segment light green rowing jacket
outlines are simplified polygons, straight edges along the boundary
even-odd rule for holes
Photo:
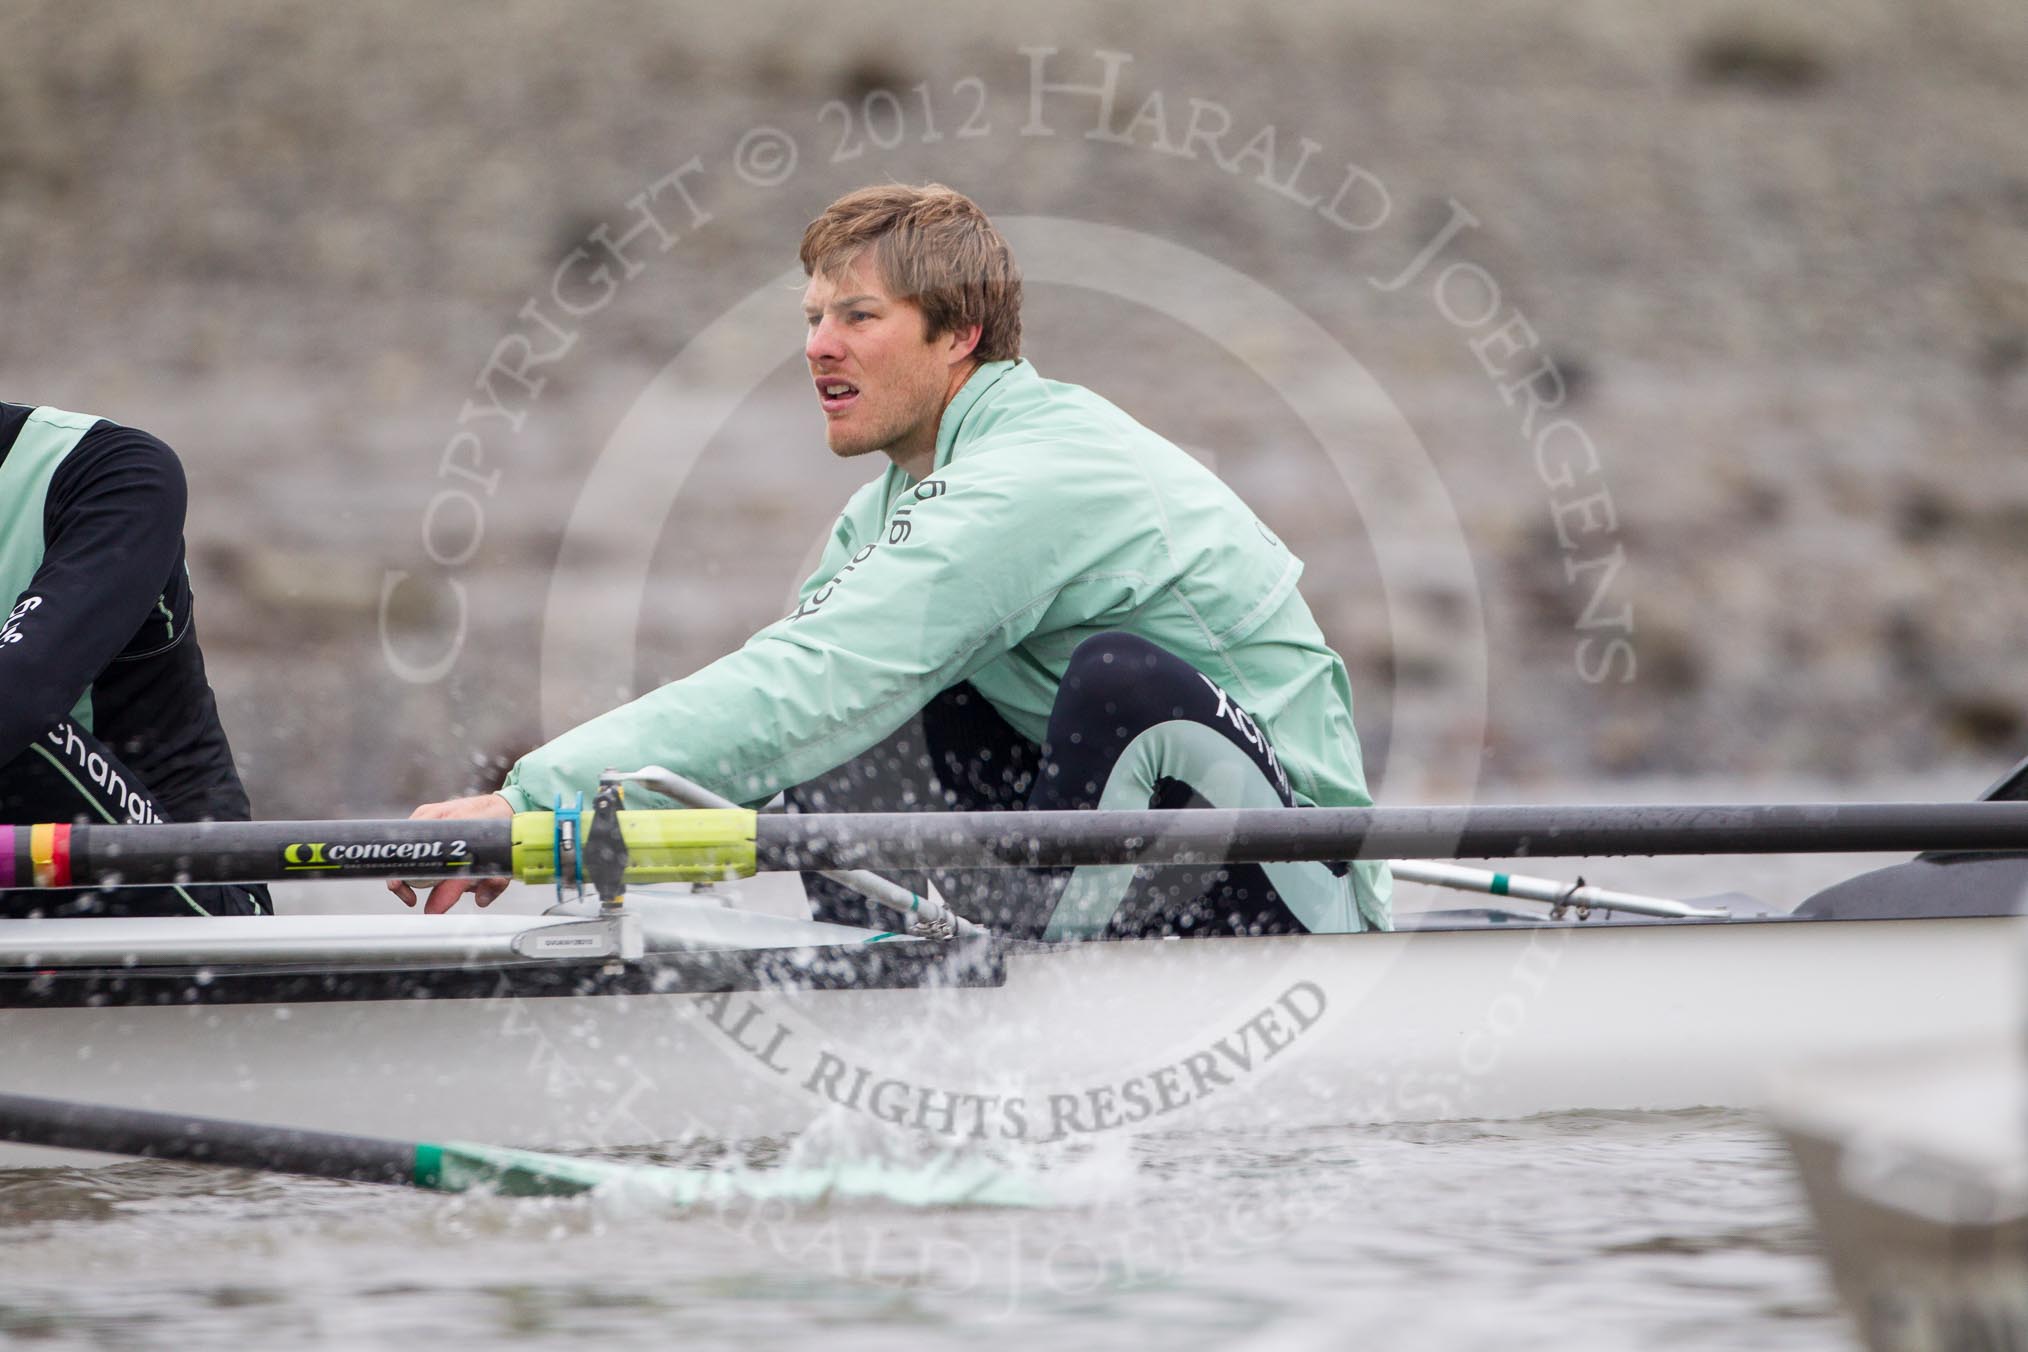
[[[888,737],[943,688],[968,680],[1022,736],[1039,743],[1069,658],[1082,640],[1109,630],[1136,634],[1183,658],[1223,686],[1263,728],[1305,805],[1369,806],[1347,674],[1296,589],[1303,565],[1227,486],[1195,459],[1085,388],[1043,379],[1026,360],[983,363],[943,412],[932,473],[918,484],[893,466],[850,498],[794,613],[762,629],[734,653],[567,732],[518,761],[500,792],[520,811],[549,807],[557,793],[591,795],[603,770],[661,763],[733,799],[753,805],[841,764]],[[1314,929],[1390,928],[1390,878],[1383,864],[1369,861],[1350,870],[1339,915],[1307,918]]]

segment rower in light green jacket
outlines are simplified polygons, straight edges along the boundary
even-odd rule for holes
[[[1008,263],[983,298],[988,315],[1013,292],[1013,339],[940,317],[918,253],[940,228],[1005,248],[977,208],[949,189],[888,187],[843,198],[806,235],[808,357],[834,452],[885,451],[891,464],[849,500],[795,609],[710,666],[577,727],[520,759],[493,801],[527,811],[595,787],[603,769],[660,763],[748,805],[830,778],[828,809],[899,806],[839,801],[839,767],[893,761],[912,719],[953,715],[965,729],[991,725],[960,758],[1026,765],[983,798],[952,799],[950,765],[927,789],[959,807],[1368,806],[1346,667],[1325,641],[1297,588],[1303,564],[1210,469],[1089,390],[1044,378],[1018,354],[1018,283]],[[1389,928],[1389,880],[1383,863],[1279,865],[1222,870],[1182,932]],[[1001,924],[1050,937],[1176,931],[1147,898],[1132,895],[1134,869],[1086,868],[1039,883],[1039,909]],[[966,239],[942,247],[964,259]]]

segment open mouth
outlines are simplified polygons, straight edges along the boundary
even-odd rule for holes
[[[818,377],[815,383],[820,402],[827,415],[835,415],[843,412],[856,402],[860,392],[857,386],[847,381],[831,377]]]

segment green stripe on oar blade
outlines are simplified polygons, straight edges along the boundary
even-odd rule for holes
[[[581,1194],[609,1181],[615,1172],[623,1172],[625,1166],[604,1165],[599,1162],[454,1141],[450,1143],[422,1143],[416,1146],[413,1181],[417,1187],[447,1192],[489,1191],[512,1196],[552,1196]]]
[[[1034,1206],[1046,1203],[1045,1193],[1026,1178],[989,1165],[945,1161],[914,1169],[859,1161],[829,1166],[747,1170],[684,1169],[573,1158],[463,1142],[417,1145],[415,1185],[444,1192],[490,1192],[512,1196],[565,1196],[593,1192],[631,1202],[683,1208],[746,1201],[810,1204],[833,1200],[871,1200],[906,1206]]]

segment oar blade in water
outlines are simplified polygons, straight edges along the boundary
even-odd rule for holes
[[[1046,1205],[1046,1192],[1031,1179],[990,1164],[941,1164],[904,1168],[877,1162],[848,1162],[822,1167],[799,1166],[765,1170],[693,1169],[581,1159],[468,1143],[423,1144],[417,1148],[415,1184],[445,1192],[487,1191],[510,1196],[564,1196],[593,1192],[637,1202],[684,1208],[748,1201],[812,1204],[828,1201],[880,1201],[908,1207],[994,1206],[1018,1207]]]

